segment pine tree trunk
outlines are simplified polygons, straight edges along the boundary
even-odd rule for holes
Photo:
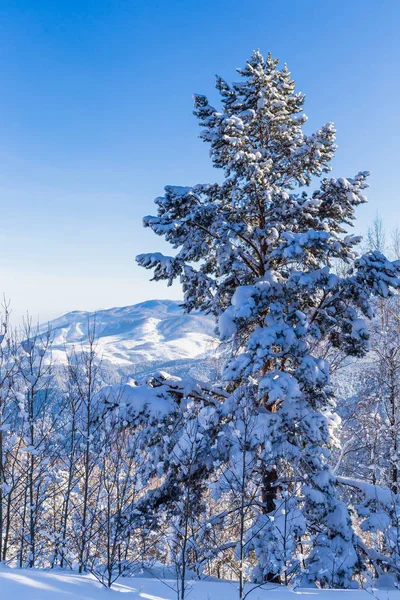
[[[263,510],[264,514],[268,514],[273,513],[276,509],[276,505],[275,500],[277,499],[278,489],[277,483],[278,481],[278,476],[276,467],[270,467],[264,466],[264,471],[262,479],[262,493],[261,491],[262,498]],[[273,572],[270,572],[265,575],[265,581],[271,583],[280,584],[281,580],[280,575]]]
[[[275,512],[276,508],[276,503],[278,492],[278,474],[276,465],[265,465],[264,463],[263,467],[261,496],[264,514],[270,514]],[[281,579],[279,575],[273,572],[270,572],[265,575],[265,582],[280,584],[281,583]],[[268,403],[268,395],[266,395],[263,400],[264,407],[271,413],[275,413],[277,410],[277,403]],[[262,376],[265,376],[272,366],[269,360],[262,371]]]

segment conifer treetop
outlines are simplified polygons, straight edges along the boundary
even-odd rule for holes
[[[144,225],[166,239],[178,252],[173,256],[165,256],[160,253],[142,254],[137,257],[139,264],[154,271],[154,280],[165,279],[170,283],[179,277],[184,291],[184,306],[187,311],[197,308],[219,315],[227,308],[237,287],[256,283],[275,271],[286,278],[294,269],[307,272],[332,265],[336,258],[352,264],[357,256],[354,250],[361,238],[347,232],[354,222],[356,207],[366,201],[364,194],[368,172],[364,171],[351,178],[324,178],[313,192],[308,190],[312,180],[328,172],[335,149],[335,130],[332,123],[326,124],[313,134],[307,136],[302,129],[307,117],[303,113],[304,95],[295,91],[295,84],[286,66],[278,69],[278,61],[269,54],[265,60],[259,51],[255,51],[244,68],[239,70],[242,80],[231,85],[218,76],[216,84],[221,100],[221,111],[214,108],[205,96],[195,95],[195,113],[201,127],[200,137],[211,146],[210,153],[214,166],[224,170],[225,178],[221,184],[202,184],[185,187],[166,185],[164,196],[156,199],[157,215],[144,217]],[[385,263],[386,271],[393,271],[392,267]],[[371,260],[385,262],[382,256]]]

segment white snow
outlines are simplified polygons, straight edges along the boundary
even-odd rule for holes
[[[2,566],[0,570],[0,600],[102,600],[109,597],[119,597],[118,593],[126,593],[128,598],[139,600],[176,600],[175,583],[174,579],[162,580],[138,577],[120,578],[109,591],[90,575],[80,575],[74,572],[57,570],[16,569]],[[270,584],[260,588],[256,587],[248,596],[248,600],[300,600],[300,596],[306,600],[311,596],[316,600],[348,600],[368,600],[373,596],[377,600],[400,600],[400,591],[384,589],[375,590],[319,590],[311,588],[292,590],[283,586],[279,587]],[[194,581],[189,584],[188,599],[193,600],[238,600],[237,582],[225,581]],[[245,592],[253,587],[250,583]]]
[[[128,372],[133,367],[134,372],[145,363],[162,368],[169,363],[183,360],[190,361],[202,358],[216,348],[217,343],[214,331],[215,326],[213,318],[199,313],[184,314],[178,302],[166,300],[153,300],[131,306],[101,310],[95,313],[76,311],[67,314],[43,326],[42,331],[51,329],[54,342],[52,348],[53,358],[58,362],[64,363],[66,359],[66,352],[74,346],[79,350],[81,345],[86,346],[88,341],[88,319],[91,324],[96,323],[96,332],[98,339],[97,347],[104,364]]]

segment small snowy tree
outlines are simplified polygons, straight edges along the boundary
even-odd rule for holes
[[[369,483],[364,480],[342,477],[338,477],[338,481],[354,491],[355,509],[360,519],[360,529],[367,534],[359,537],[357,543],[360,549],[366,556],[370,565],[372,565],[375,578],[388,586],[399,586],[400,576],[400,494],[385,486],[381,486]]]
[[[95,433],[99,430],[97,403],[96,394],[101,387],[101,379],[100,375],[101,361],[97,351],[96,322],[87,322],[88,343],[86,347],[81,347],[79,351],[73,349],[68,358],[68,372],[70,388],[70,394],[73,410],[79,407],[76,417],[77,421],[74,425],[78,441],[78,449],[74,446],[70,448],[73,453],[69,458],[69,463],[72,467],[72,459],[76,460],[76,475],[79,491],[75,494],[74,503],[78,508],[72,516],[73,527],[71,533],[77,547],[79,568],[79,573],[87,571],[90,552],[90,547],[100,489],[100,479],[97,472],[100,453],[100,440]]]
[[[230,499],[229,508],[214,516],[214,521],[220,521],[228,531],[233,529],[235,548],[233,570],[239,581],[239,598],[243,598],[245,593],[245,584],[248,579],[249,569],[248,558],[249,550],[252,546],[253,536],[248,539],[249,530],[257,512],[257,501],[261,484],[259,456],[258,448],[264,437],[265,433],[260,423],[252,401],[249,401],[251,394],[249,389],[244,395],[239,389],[238,393],[232,395],[222,408],[222,415],[229,415],[231,410],[235,410],[235,420],[229,418],[225,424],[221,418],[222,426],[217,445],[220,466],[216,470],[216,480],[212,487],[214,499],[218,501],[225,495]],[[232,529],[232,523],[237,525]]]
[[[18,410],[15,400],[15,392],[14,388],[17,375],[17,346],[15,336],[11,329],[9,319],[9,308],[7,304],[3,307],[3,313],[0,317],[2,324],[0,332],[0,560],[6,561],[8,552],[11,523],[11,512],[17,481],[15,474],[18,452],[21,441],[15,434],[18,418]]]
[[[217,317],[221,339],[232,341],[232,355],[224,372],[228,392],[257,387],[253,406],[265,423],[265,437],[259,448],[263,480],[260,497],[265,515],[273,515],[287,491],[298,499],[292,510],[301,510],[306,518],[308,539],[311,544],[305,576],[311,582],[318,581],[323,585],[349,587],[357,559],[347,507],[338,499],[335,479],[329,465],[329,449],[334,441],[329,432],[337,423],[334,400],[329,380],[329,364],[318,356],[318,345],[327,340],[347,355],[362,356],[368,349],[368,333],[362,316],[371,317],[370,295],[389,296],[391,286],[399,286],[398,267],[376,250],[358,258],[354,250],[360,238],[347,234],[346,227],[353,225],[355,208],[365,202],[366,171],[351,178],[325,178],[311,195],[307,190],[313,180],[328,171],[336,149],[334,126],[328,123],[309,136],[302,130],[307,117],[302,112],[305,96],[295,92],[295,85],[286,66],[279,70],[277,60],[254,52],[244,68],[239,70],[242,80],[231,85],[217,77],[217,89],[221,95],[222,110],[214,108],[205,96],[195,95],[195,113],[202,127],[201,138],[210,145],[213,164],[225,172],[221,184],[201,184],[190,187],[166,186],[164,198],[157,198],[158,216],[146,217],[143,223],[178,249],[176,255],[148,254],[137,257],[139,264],[154,271],[154,279],[181,280],[185,310],[202,309]],[[275,581],[280,575],[280,567],[260,548],[279,538],[280,531],[268,526],[257,547],[259,577]],[[349,265],[349,270],[340,277],[331,268],[338,259]]]
[[[176,578],[176,588],[178,600],[183,600],[188,596],[190,569],[195,561],[195,552],[194,534],[197,529],[197,516],[200,508],[194,509],[194,505],[198,507],[202,499],[202,479],[197,476],[200,455],[204,453],[204,445],[208,442],[202,432],[202,427],[196,413],[189,404],[185,409],[191,411],[193,416],[183,415],[183,431],[175,443],[174,434],[169,443],[171,449],[169,458],[173,465],[173,469],[179,469],[184,477],[180,488],[180,497],[169,508],[169,526],[166,538],[168,549],[168,559],[173,564]]]
[[[54,459],[53,449],[56,415],[52,409],[54,396],[52,363],[50,359],[51,341],[51,331],[41,334],[38,328],[32,327],[31,321],[28,317],[22,330],[23,338],[19,350],[19,362],[18,367],[19,383],[16,387],[19,400],[19,415],[21,426],[22,443],[21,448],[22,455],[21,466],[25,478],[23,490],[19,560],[19,566],[35,567],[42,563],[48,544],[47,536],[42,535],[50,498],[52,494],[53,480],[52,464]]]
[[[400,514],[399,479],[400,457],[400,313],[399,294],[395,293],[391,297],[375,299],[374,303],[375,315],[370,328],[371,350],[367,360],[362,361],[351,374],[356,384],[352,394],[349,375],[346,371],[341,385],[345,394],[342,404],[343,422],[342,433],[345,451],[341,455],[338,466],[341,475],[345,475],[343,482],[351,482],[344,490],[350,493],[359,517],[362,534],[360,544],[374,568],[374,577],[393,577],[398,584],[400,577],[400,531],[399,522]],[[382,251],[386,249],[396,259],[400,258],[397,230],[392,233],[390,246],[385,243],[387,237],[382,220],[377,216],[368,230],[366,248]]]
[[[183,598],[188,590],[187,579],[191,567],[196,567],[199,562],[197,542],[202,526],[201,515],[205,512],[204,501],[207,478],[213,467],[212,453],[210,449],[211,440],[215,438],[213,423],[217,420],[215,410],[218,400],[218,392],[211,389],[209,385],[189,377],[185,380],[160,372],[138,384],[132,381],[122,386],[106,386],[101,392],[106,409],[111,411],[115,422],[128,429],[135,442],[134,474],[136,479],[135,489],[139,492],[123,507],[124,532],[129,532],[131,545],[130,552],[136,555],[136,566],[139,560],[145,570],[152,569],[152,559],[160,558],[172,568],[177,584],[174,588],[179,598]]]

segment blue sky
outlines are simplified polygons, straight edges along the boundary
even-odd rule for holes
[[[208,149],[198,138],[198,126],[192,114],[192,93],[207,93],[215,102],[214,75],[218,73],[228,80],[236,79],[235,68],[242,66],[254,47],[273,54],[288,64],[300,90],[307,94],[308,129],[315,129],[328,120],[336,123],[339,147],[334,164],[334,176],[351,176],[360,170],[371,170],[370,204],[359,211],[358,231],[363,232],[378,211],[390,227],[400,225],[398,209],[400,53],[398,31],[400,4],[397,0],[308,0],[213,1],[171,0],[17,1],[2,0],[0,7],[0,160],[1,218],[0,289],[11,301],[16,319],[26,310],[43,321],[73,309],[91,310],[135,303],[153,297],[180,298],[180,289],[149,282],[149,273],[136,266],[133,258],[140,252],[165,249],[160,239],[141,227],[142,215],[154,213],[153,200],[167,184],[188,185],[218,178],[208,160]]]

